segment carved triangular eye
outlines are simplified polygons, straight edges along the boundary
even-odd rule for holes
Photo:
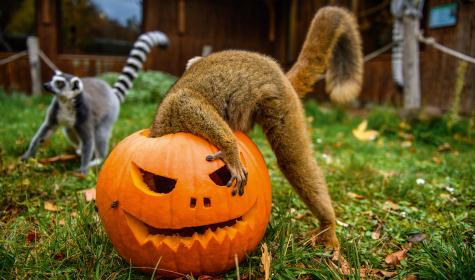
[[[226,186],[229,181],[231,178],[231,174],[227,168],[226,165],[225,165],[220,168],[209,175],[210,179],[217,185],[222,186]]]
[[[151,191],[158,193],[165,194],[169,193],[174,189],[177,182],[177,180],[158,175],[152,173],[139,168],[140,171],[143,175],[143,182],[148,186]]]

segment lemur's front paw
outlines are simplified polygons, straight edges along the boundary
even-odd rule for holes
[[[78,173],[79,173],[83,174],[87,176],[88,172],[88,167],[82,167],[77,170],[75,171]]]
[[[26,160],[30,157],[26,154],[28,153],[24,153],[21,157],[22,162],[23,161],[28,161]]]
[[[227,187],[231,187],[234,181],[236,181],[236,183],[232,193],[233,196],[237,194],[239,190],[239,195],[243,196],[244,192],[244,188],[247,183],[248,172],[242,164],[240,160],[233,162],[227,160],[223,155],[222,151],[217,153],[206,157],[206,161],[213,161],[220,158],[225,162],[227,168],[231,174],[231,178],[227,184]]]

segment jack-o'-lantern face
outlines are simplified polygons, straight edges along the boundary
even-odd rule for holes
[[[234,255],[237,254],[240,262],[246,258],[244,253],[254,250],[264,235],[270,215],[271,203],[271,195],[270,182],[265,162],[257,148],[245,134],[236,132],[242,163],[249,172],[248,181],[244,195],[231,196],[232,188],[225,187],[231,176],[222,160],[206,161],[207,156],[218,152],[217,148],[202,138],[186,133],[173,134],[158,138],[148,138],[148,129],[136,133],[123,140],[111,153],[105,163],[97,181],[97,204],[104,227],[112,243],[122,257],[135,267],[143,267],[142,271],[151,272],[159,260],[159,269],[194,275],[218,275],[234,266]],[[159,270],[158,274],[174,278],[178,275]],[[117,199],[119,204],[110,210],[110,205]]]

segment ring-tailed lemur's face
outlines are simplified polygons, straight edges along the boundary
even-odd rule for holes
[[[43,85],[45,90],[56,95],[59,99],[63,101],[72,99],[83,91],[83,86],[82,82],[79,78],[72,75],[66,74],[56,70],[56,74],[53,77],[51,81]]]

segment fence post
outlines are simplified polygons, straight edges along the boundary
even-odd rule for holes
[[[403,75],[404,85],[403,89],[404,95],[404,108],[410,109],[411,108],[420,108],[421,104],[420,76],[419,49],[418,35],[419,29],[419,16],[414,14],[406,14],[403,16],[404,32],[404,44]]]
[[[39,59],[39,42],[37,37],[33,36],[28,36],[27,39],[28,58],[29,60],[31,77],[32,81],[32,95],[39,95],[42,89],[41,82],[40,60]]]

